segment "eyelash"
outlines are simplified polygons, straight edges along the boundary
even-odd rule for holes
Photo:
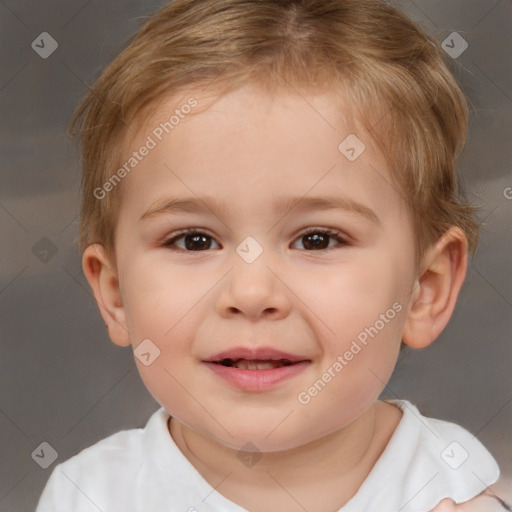
[[[340,236],[340,233],[326,228],[309,228],[295,239],[298,240],[310,234],[320,234],[329,236],[338,242],[338,245],[324,249],[317,250],[319,251],[302,249],[300,250],[307,252],[324,252],[350,245],[347,240]],[[211,236],[197,229],[186,229],[167,239],[161,245],[173,251],[190,252],[206,252],[204,251],[191,251],[175,247],[174,244],[180,239],[188,235],[204,235],[209,238],[214,239]]]

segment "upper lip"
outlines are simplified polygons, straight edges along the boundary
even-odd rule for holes
[[[227,359],[232,359],[234,360],[239,359],[264,361],[269,360],[286,360],[293,363],[310,360],[305,357],[284,352],[267,347],[255,348],[237,347],[223,351],[212,356],[205,360],[205,362],[218,362]]]

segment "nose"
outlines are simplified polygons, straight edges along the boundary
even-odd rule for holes
[[[286,317],[291,310],[290,291],[275,267],[263,254],[255,261],[249,263],[245,261],[236,254],[233,267],[226,277],[223,288],[218,298],[217,311],[219,315],[226,318],[238,315],[246,317],[253,321],[265,318],[276,320]]]

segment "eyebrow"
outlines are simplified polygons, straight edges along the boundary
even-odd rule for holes
[[[381,225],[380,219],[372,209],[352,199],[338,196],[306,196],[302,197],[281,197],[272,201],[272,211],[277,215],[285,216],[292,211],[303,212],[315,210],[330,210],[337,209],[360,215],[375,224]],[[225,204],[210,196],[199,197],[177,197],[158,201],[141,216],[140,220],[150,218],[162,214],[197,213],[204,213],[213,212],[221,216],[226,216],[230,209],[229,205]]]

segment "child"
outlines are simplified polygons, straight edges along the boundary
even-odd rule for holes
[[[75,114],[73,125],[81,138],[83,157],[83,195],[80,239],[84,269],[113,343],[132,347],[142,380],[161,407],[143,429],[125,430],[95,444],[55,468],[38,505],[38,512],[189,511],[427,512],[433,510],[504,510],[505,505],[485,490],[499,479],[498,465],[476,438],[457,425],[425,417],[407,400],[378,401],[391,375],[402,343],[419,350],[431,344],[448,324],[466,273],[468,254],[477,244],[477,226],[470,207],[458,197],[455,159],[463,145],[468,117],[463,95],[443,63],[440,45],[394,8],[378,0],[176,0],[157,13],[99,79]]]

